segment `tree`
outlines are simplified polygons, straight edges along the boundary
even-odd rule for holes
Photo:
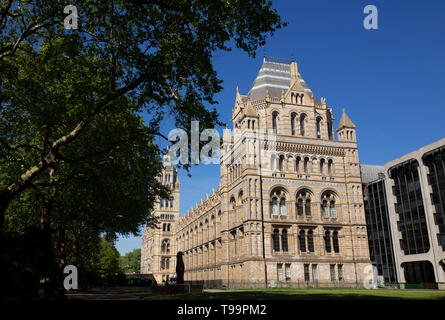
[[[63,153],[67,146],[80,137],[98,116],[122,101],[128,102],[127,109],[135,112],[144,110],[149,113],[151,121],[146,134],[161,135],[158,123],[168,113],[172,115],[177,127],[188,128],[192,119],[198,120],[208,127],[218,123],[216,110],[207,110],[204,103],[214,104],[213,96],[222,89],[212,65],[212,54],[217,50],[230,50],[229,40],[253,56],[258,45],[264,45],[266,36],[283,25],[269,1],[220,0],[216,1],[183,0],[121,1],[76,1],[79,11],[80,30],[68,31],[63,29],[63,5],[56,1],[14,1],[10,0],[0,8],[0,68],[4,76],[0,81],[0,99],[1,107],[0,138],[2,167],[16,164],[25,153],[29,161],[25,164],[21,163],[2,176],[0,188],[0,228],[3,228],[3,217],[12,199],[31,186],[36,177],[49,170],[57,162],[64,161]],[[78,157],[87,157],[79,152]]]
[[[141,257],[141,249],[139,248],[127,253],[123,256],[120,257],[120,267],[123,272],[128,273],[139,273],[140,269]]]
[[[106,236],[101,236],[97,253],[96,251],[96,256],[93,262],[94,267],[98,272],[101,278],[105,279],[109,279],[114,277],[120,271],[119,267],[119,263],[120,255],[113,243],[113,242],[106,238]]]

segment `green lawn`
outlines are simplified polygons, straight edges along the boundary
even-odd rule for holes
[[[445,291],[433,290],[418,290],[378,289],[374,290],[360,289],[297,289],[278,288],[274,289],[233,290],[222,290],[218,292],[205,292],[198,294],[170,294],[150,295],[145,299],[175,299],[204,300],[208,299],[213,300],[408,300],[445,300]]]

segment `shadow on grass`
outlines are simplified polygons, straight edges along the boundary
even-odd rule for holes
[[[335,290],[322,290],[318,289],[300,290],[269,290],[237,291],[207,292],[196,294],[184,294],[162,295],[155,295],[147,297],[145,299],[163,300],[167,299],[182,300],[386,300],[415,300],[419,299],[428,300],[445,300],[445,292],[441,291],[434,291],[382,290],[358,290],[360,289],[350,290],[341,289]]]

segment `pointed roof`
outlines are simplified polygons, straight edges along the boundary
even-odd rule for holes
[[[346,113],[344,108],[343,107],[342,112],[343,112],[339,124],[337,128],[337,131],[341,130],[343,128],[354,128],[355,130],[356,126],[353,123],[349,118]]]
[[[248,103],[247,106],[244,111],[244,114],[249,117],[258,117],[258,115],[255,109],[251,103]]]
[[[298,71],[296,63],[288,60],[269,57],[264,57],[263,63],[251,88],[248,94],[249,100],[255,100],[264,99],[268,93],[271,98],[281,98],[283,90],[287,91],[293,81],[298,80],[298,86],[318,102],[314,95]],[[291,76],[291,68],[293,72]],[[291,78],[296,76],[296,79]]]

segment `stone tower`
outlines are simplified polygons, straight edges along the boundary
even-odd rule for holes
[[[171,191],[171,198],[167,199],[159,199],[155,206],[154,215],[158,218],[159,224],[159,228],[146,228],[142,237],[141,260],[141,274],[153,274],[158,284],[166,282],[170,278],[175,276],[176,252],[175,244],[173,235],[174,235],[177,221],[179,217],[180,185],[178,178],[176,169],[166,161],[164,161],[164,169],[159,179],[163,184],[169,186]]]

